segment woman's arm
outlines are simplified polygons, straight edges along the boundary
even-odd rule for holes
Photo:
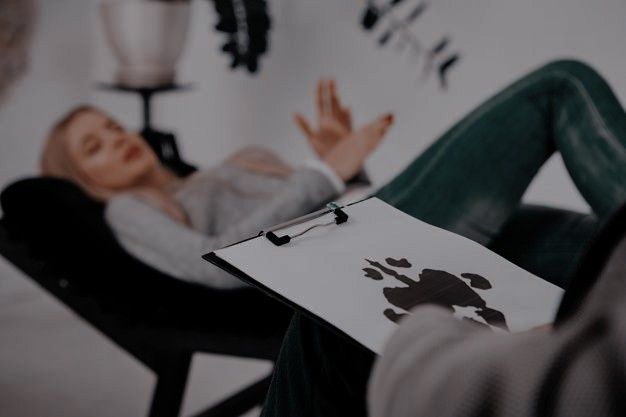
[[[305,116],[300,113],[294,114],[294,121],[307,139],[310,145],[320,158],[325,159],[330,152],[342,141],[351,139],[353,132],[352,116],[350,108],[342,104],[338,93],[335,79],[319,79],[315,96],[315,103],[317,110],[317,126],[312,125]],[[372,185],[366,171],[362,169],[343,179],[349,185]]]
[[[336,196],[338,190],[343,189],[343,183],[361,170],[366,159],[382,140],[393,119],[390,114],[365,125],[337,144],[324,155],[323,162],[294,171],[280,191],[242,221],[232,226],[218,236],[206,236],[186,228],[152,207],[132,196],[119,196],[109,202],[105,216],[123,247],[133,255],[144,262],[178,278],[218,288],[231,288],[243,286],[238,280],[203,261],[201,255],[251,236],[263,229],[310,212]]]
[[[182,225],[152,206],[129,194],[119,196],[111,200],[107,206],[105,217],[123,247],[130,253],[142,261],[168,274],[180,279],[224,289],[244,287],[243,283],[224,271],[208,263],[201,258],[203,254],[254,235],[264,228],[289,220],[312,211],[336,196],[336,189],[326,175],[316,169],[302,168],[293,173],[281,191],[244,219],[217,236],[207,236]]]

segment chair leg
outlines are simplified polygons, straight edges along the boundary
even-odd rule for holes
[[[157,380],[153,395],[149,413],[149,417],[178,417],[180,412],[190,366],[192,353],[179,353],[177,354],[170,354],[159,360],[159,365],[156,371]]]
[[[236,417],[241,415],[258,405],[262,405],[267,394],[271,380],[271,374],[261,380],[256,382],[210,408],[194,416],[195,417]]]

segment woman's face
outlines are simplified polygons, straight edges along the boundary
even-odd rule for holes
[[[76,166],[96,185],[109,189],[124,189],[139,185],[159,164],[157,157],[140,136],[126,131],[112,119],[102,113],[95,111],[86,111],[79,114],[74,118],[66,129],[66,138],[69,154]]]

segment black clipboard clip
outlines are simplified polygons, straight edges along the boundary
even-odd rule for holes
[[[295,238],[303,235],[313,229],[319,227],[324,227],[334,225],[338,225],[347,222],[349,216],[336,203],[332,202],[327,204],[326,208],[276,226],[269,230],[263,233],[267,239],[271,241],[274,245],[279,246],[285,245]],[[307,221],[323,216],[332,212],[335,216],[334,220],[326,223],[321,223],[313,225],[302,231],[292,236],[288,235],[278,236],[275,231],[306,222]]]

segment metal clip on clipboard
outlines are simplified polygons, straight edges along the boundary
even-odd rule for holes
[[[262,233],[275,245],[280,246],[288,243],[295,238],[303,235],[313,229],[319,227],[324,227],[332,225],[338,225],[346,222],[349,217],[336,203],[328,203],[326,208],[281,224],[274,227]],[[291,236],[287,235],[279,236],[274,233],[275,231],[303,223],[310,220],[323,216],[331,212],[336,216],[332,222],[315,224],[300,232]]]

